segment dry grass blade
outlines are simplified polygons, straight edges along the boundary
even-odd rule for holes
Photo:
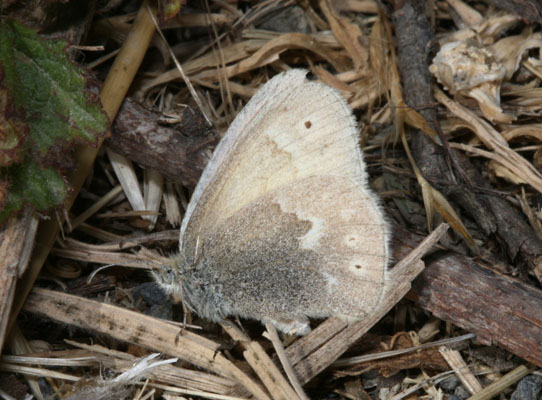
[[[307,396],[304,392],[302,386],[299,381],[293,369],[291,364],[286,355],[284,347],[278,335],[276,328],[272,324],[268,323],[266,325],[267,334],[272,343],[284,369],[293,387],[296,392],[299,399],[304,400],[308,400]]]
[[[193,80],[206,80],[211,82],[223,79],[229,79],[233,77],[270,64],[278,60],[280,54],[286,50],[297,49],[302,49],[313,53],[329,62],[338,70],[344,69],[341,65],[337,63],[337,58],[335,54],[323,45],[316,41],[313,36],[300,33],[287,33],[279,36],[273,39],[268,41],[262,46],[262,42],[258,41],[256,46],[252,47],[250,41],[245,45],[239,44],[234,48],[223,48],[223,57],[226,62],[231,62],[232,59],[240,59],[240,61],[218,70],[214,69],[208,69],[213,65],[208,64],[210,56],[213,60],[217,67],[220,66],[220,59],[215,55],[203,55],[201,60],[195,60],[187,62],[183,67],[185,74]],[[146,83],[142,89],[146,91],[153,87],[170,81],[174,79],[180,78],[178,71],[174,70],[166,73]],[[243,54],[235,55],[235,51],[241,50],[245,53],[247,46],[257,51],[244,59]]]
[[[153,230],[158,219],[160,207],[162,200],[162,196],[164,189],[164,177],[158,172],[150,169],[144,171],[144,193],[145,209],[148,213],[146,219],[150,221],[150,223],[146,229],[150,231]]]
[[[486,387],[474,395],[468,398],[468,400],[489,400],[495,396],[500,393],[506,388],[517,382],[517,381],[531,372],[533,370],[523,364],[510,372],[497,381]]]
[[[79,241],[71,238],[67,238],[61,242],[62,247],[76,250],[91,251],[117,251],[126,250],[146,244],[150,244],[158,242],[171,241],[177,241],[179,236],[179,231],[175,229],[176,230],[165,230],[158,232],[137,236],[132,236],[124,239],[108,241],[102,244],[92,244]]]
[[[200,98],[190,81],[185,74],[183,69],[177,58],[168,43],[155,18],[150,9],[149,10],[149,14],[151,17],[157,31],[164,43],[170,55],[173,60],[178,71],[183,80],[187,86],[190,92],[192,97],[198,106],[200,111],[204,117],[208,125],[211,126],[210,120],[206,114]]]
[[[121,185],[117,185],[107,193],[103,196],[95,203],[90,207],[78,216],[70,221],[70,226],[72,231],[83,223],[121,193],[124,191]]]
[[[437,189],[433,188],[423,176],[416,164],[410,152],[409,146],[406,139],[404,129],[400,128],[401,130],[400,136],[405,150],[411,165],[422,191],[422,195],[427,217],[428,229],[431,230],[435,213],[436,210],[442,217],[454,230],[462,235],[473,250],[478,253],[477,245],[458,215],[448,201]]]
[[[229,63],[236,62],[246,58],[259,49],[267,41],[257,40],[247,40],[240,43],[236,43],[223,47],[222,51],[224,62]],[[183,64],[183,69],[187,75],[191,76],[209,68],[220,68],[220,58],[213,52],[205,54],[198,58],[188,61]],[[175,68],[161,74],[155,78],[145,83],[141,90],[146,91],[156,86],[170,82],[176,79],[182,78],[179,71]]]
[[[428,230],[432,231],[434,214],[436,210],[448,224],[457,232],[463,236],[473,251],[478,252],[477,246],[471,235],[452,206],[444,196],[427,181],[417,166],[415,161],[411,153],[406,137],[404,123],[408,120],[410,124],[420,129],[436,142],[438,138],[433,130],[421,115],[407,107],[402,94],[398,70],[395,61],[391,70],[392,81],[397,82],[391,86],[391,99],[396,108],[394,113],[396,137],[401,139],[410,164],[422,191],[423,202],[426,212]],[[392,58],[395,59],[394,54],[392,50]]]
[[[469,6],[461,0],[448,0],[448,2],[459,15],[464,22],[470,27],[475,26],[482,23],[483,19],[482,15],[477,11],[473,8]]]
[[[172,393],[184,395],[202,397],[200,398],[215,400],[249,400],[249,398],[245,397],[222,395],[199,391],[182,389],[177,387],[163,385],[159,384],[152,383],[148,386],[163,390],[167,393]],[[167,400],[185,400],[187,397],[180,397],[164,394],[163,397]]]
[[[449,109],[452,113],[466,122],[481,141],[493,152],[495,160],[519,177],[525,182],[529,183],[536,191],[542,192],[542,175],[526,160],[514,151],[508,147],[507,143],[497,131],[493,127],[470,111],[456,102],[451,100],[441,91],[436,89],[435,94],[435,98]]]
[[[162,264],[153,261],[142,257],[136,254],[116,253],[101,251],[89,251],[69,249],[53,248],[51,253],[64,258],[88,262],[92,262],[102,264],[122,266],[145,269],[160,268]]]
[[[70,295],[43,289],[35,289],[28,298],[25,307],[27,311],[37,313],[63,323],[70,324],[102,333],[120,340],[146,347],[158,352],[174,356],[222,376],[235,379],[258,399],[269,399],[268,395],[244,373],[218,352],[218,344],[187,331],[180,333],[178,328],[161,320],[122,308]]]
[[[236,341],[240,342],[245,349],[243,355],[254,371],[265,385],[273,399],[282,400],[297,399],[297,395],[286,379],[258,342],[250,340],[243,332],[232,324],[230,325],[222,324],[223,329]]]
[[[313,39],[310,35],[298,33],[288,33],[271,40],[249,57],[236,64],[229,66],[222,70],[218,71],[220,77],[226,78],[230,78],[270,64],[278,59],[279,55],[286,50],[299,49],[310,51],[329,62],[338,70],[343,70],[343,68],[337,61],[336,55],[325,47]],[[211,71],[203,71],[195,76],[200,79],[216,79],[217,75],[217,71],[213,70]]]
[[[7,372],[11,372],[21,374],[26,376],[33,377],[49,378],[70,381],[76,382],[80,379],[78,376],[62,373],[57,371],[43,368],[27,367],[15,364],[5,363],[0,363],[0,370]]]
[[[461,381],[470,393],[474,394],[482,390],[482,387],[480,383],[472,373],[458,351],[443,346],[439,351]]]
[[[502,135],[507,142],[519,137],[531,137],[537,140],[542,143],[542,126],[539,124],[527,124],[520,126],[516,127],[512,127],[508,129],[503,130]]]
[[[0,360],[1,363],[21,364],[35,364],[55,366],[75,367],[78,366],[96,366],[98,363],[98,358],[92,355],[80,357],[60,358],[35,357],[33,356],[14,356],[4,355]]]
[[[422,131],[435,142],[440,143],[440,140],[434,130],[422,116],[416,111],[410,107],[406,107],[405,112],[405,122],[409,125],[413,127]]]
[[[22,332],[17,323],[15,323],[11,330],[7,343],[13,355],[27,354],[33,350],[32,349],[28,341]],[[39,400],[43,400],[44,398],[41,388],[38,381],[35,376],[30,375],[26,375],[25,380],[31,391],[35,397]]]
[[[406,389],[399,393],[390,397],[390,400],[401,400],[407,398],[409,398],[414,395],[419,390],[430,385],[434,385],[446,379],[450,376],[450,372],[445,372],[434,376],[430,378],[426,378],[407,389]],[[435,399],[435,396],[431,397]]]
[[[458,337],[445,339],[430,343],[426,343],[408,348],[381,352],[379,353],[371,354],[339,360],[333,363],[333,367],[343,367],[352,365],[396,356],[419,350],[442,345],[448,345],[459,342],[476,338],[475,334],[467,334]]]
[[[219,394],[229,393],[235,389],[236,384],[233,380],[221,377],[201,371],[188,369],[168,364],[156,367],[153,371],[154,380],[174,387],[183,388],[188,390]],[[92,354],[94,354],[93,358],[99,361],[101,366],[123,372],[129,369],[132,365],[136,357],[128,353],[117,351],[98,345],[88,345],[74,341],[66,340],[67,343],[77,348],[87,349]]]
[[[107,153],[109,157],[112,166],[123,190],[133,210],[140,211],[145,210],[145,204],[137,176],[132,162],[125,157],[116,153],[110,149],[106,148]]]
[[[362,32],[358,26],[348,21],[347,19],[337,16],[332,4],[329,0],[321,0],[319,3],[321,9],[329,23],[335,37],[348,53],[354,64],[356,69],[362,69],[366,67],[369,55],[366,49],[362,45]]]

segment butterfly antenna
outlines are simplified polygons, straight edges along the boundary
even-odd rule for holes
[[[194,263],[197,264],[203,252],[203,245],[201,251],[199,246],[200,242],[201,232],[201,227],[200,225],[196,242],[195,251]]]
[[[183,320],[181,332],[180,334],[183,334],[184,329],[186,329],[187,325],[187,318],[188,308],[184,299],[184,287],[181,282],[181,288],[180,292],[181,298],[181,302],[183,310]]]
[[[199,232],[196,240],[195,253],[194,257],[195,255],[195,260],[199,259],[198,258],[199,252],[199,247],[200,235]]]

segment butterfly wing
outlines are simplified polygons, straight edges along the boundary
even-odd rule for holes
[[[255,95],[237,117],[215,151],[196,188],[181,227],[180,244],[185,266],[194,266],[193,271],[184,275],[188,297],[194,308],[207,318],[218,319],[223,315],[233,314],[274,322],[280,329],[287,330],[293,326],[304,329],[307,317],[322,317],[332,315],[359,319],[379,301],[388,259],[388,236],[387,225],[374,194],[370,191],[354,119],[348,106],[337,91],[319,83],[307,81],[303,70],[291,70],[272,79]]]

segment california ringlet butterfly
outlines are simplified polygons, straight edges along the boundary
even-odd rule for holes
[[[219,144],[204,171],[188,205],[180,231],[180,252],[172,264],[154,273],[156,279],[167,292],[183,299],[187,306],[204,318],[221,323],[228,315],[270,322],[286,333],[305,334],[310,330],[308,318],[339,317],[350,321],[363,319],[378,308],[382,297],[391,286],[387,267],[389,258],[389,229],[377,198],[368,185],[366,168],[358,141],[358,131],[350,108],[337,91],[323,84],[306,80],[306,70],[294,69],[276,76],[263,86],[238,115]]]

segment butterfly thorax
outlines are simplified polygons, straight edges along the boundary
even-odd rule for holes
[[[226,316],[230,313],[230,306],[226,303],[221,294],[222,290],[221,285],[217,282],[215,277],[209,275],[210,269],[205,267],[206,260],[201,259],[196,262],[188,262],[180,253],[170,258],[170,263],[164,266],[158,271],[153,272],[153,276],[157,282],[171,297],[174,302],[183,302],[190,310],[195,312],[200,316],[215,322],[222,322]]]

